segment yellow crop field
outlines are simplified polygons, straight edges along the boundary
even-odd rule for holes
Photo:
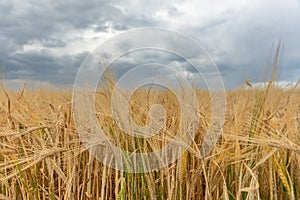
[[[0,97],[0,199],[260,199],[300,199],[300,92],[297,86],[286,88],[277,87],[271,80],[264,88],[254,88],[248,80],[244,87],[226,92],[226,116],[222,134],[213,150],[203,159],[198,159],[199,150],[210,121],[210,97],[208,92],[204,90],[196,90],[199,106],[199,125],[193,142],[181,156],[178,160],[161,169],[145,173],[131,173],[119,171],[105,166],[91,155],[82,143],[75,130],[72,112],[72,90],[53,90],[41,89],[32,91],[25,87],[17,91],[7,91],[3,82]],[[151,88],[138,90],[132,97],[130,101],[130,115],[137,124],[143,126],[149,123],[148,109],[153,104],[162,104],[166,110],[166,123],[160,134],[152,138],[135,138],[122,133],[113,119],[110,107],[112,81],[110,86],[98,91],[96,95],[96,113],[99,124],[103,129],[107,137],[117,145],[128,151],[139,151],[148,152],[160,148],[169,141],[179,128],[180,112],[177,99],[170,91]]]

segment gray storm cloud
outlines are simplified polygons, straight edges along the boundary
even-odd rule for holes
[[[168,28],[183,32],[189,35],[205,47],[220,69],[227,87],[236,87],[246,79],[250,79],[255,82],[262,81],[260,75],[264,70],[265,64],[274,52],[277,42],[281,37],[284,47],[281,61],[280,80],[285,81],[296,81],[300,75],[300,42],[299,38],[300,4],[298,0],[256,1],[237,2],[233,1],[170,1],[166,2],[156,1],[104,1],[89,0],[85,1],[38,1],[2,0],[0,4],[0,63],[5,66],[6,79],[11,80],[20,80],[45,81],[55,85],[71,84],[74,80],[78,68],[86,55],[105,40],[119,33],[133,28],[146,27],[157,27]],[[175,39],[172,45],[182,47]],[[130,62],[139,62],[141,58],[131,59]],[[195,57],[194,52],[190,52],[191,57]],[[160,59],[170,59],[167,55]],[[171,58],[169,63],[175,63]],[[142,37],[136,39],[147,39]],[[186,69],[192,73],[191,69]],[[123,68],[126,68],[126,62]]]

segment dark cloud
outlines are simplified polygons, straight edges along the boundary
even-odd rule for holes
[[[229,6],[225,4],[214,5],[205,1],[201,3],[197,1],[178,1],[164,2],[156,0],[150,2],[129,0],[123,1],[94,0],[80,1],[67,0],[63,1],[39,1],[33,0],[19,1],[1,0],[0,5],[0,63],[6,66],[7,79],[21,79],[46,80],[55,84],[71,83],[81,62],[87,54],[86,49],[81,50],[81,44],[101,38],[103,34],[122,31],[133,28],[149,26],[173,28],[192,36],[204,47],[222,72],[227,87],[234,87],[249,78],[255,81],[260,81],[266,62],[272,58],[278,40],[282,37],[284,46],[280,72],[282,80],[295,81],[299,78],[300,59],[299,50],[300,42],[299,38],[300,30],[297,25],[300,19],[300,10],[299,1],[269,1],[265,2],[257,1],[241,3]],[[131,61],[145,63],[156,59],[158,55],[149,53],[142,55],[137,55],[125,61],[121,59],[119,63],[121,73],[128,69]],[[184,48],[188,59],[196,58],[199,54],[175,38],[165,38],[174,50]],[[195,70],[180,58],[173,56],[160,55],[166,64],[177,63],[190,73],[195,73]],[[84,34],[88,29],[94,37],[87,38]],[[120,44],[123,48],[131,45],[129,40],[128,44]],[[222,5],[227,8],[221,10]],[[152,40],[148,38],[134,38]]]
[[[67,44],[63,41],[59,39],[51,38],[47,40],[43,40],[42,43],[44,47],[54,48],[57,47],[65,47],[66,45]]]
[[[13,39],[16,44],[26,44],[28,41],[36,39],[38,40],[47,39],[56,33],[60,33],[69,29],[83,29],[88,27],[92,24],[97,24],[101,25],[110,20],[108,16],[118,15],[118,10],[110,5],[108,1],[99,1],[90,0],[86,1],[42,1],[20,1],[20,5],[14,5],[9,1],[2,2],[1,8],[3,9],[0,15],[2,19],[0,23],[1,29],[0,33],[4,36]]]
[[[76,72],[87,54],[87,52],[71,56],[64,55],[62,56],[58,56],[52,55],[47,52],[41,52],[39,53],[33,53],[19,54],[15,55],[8,60],[5,70],[6,70],[6,78],[11,79],[26,79],[38,81],[46,81],[51,82],[54,84],[72,84],[75,78]]]
[[[122,76],[125,73],[131,69],[139,65],[144,65],[150,63],[157,63],[171,67],[181,69],[183,70],[183,65],[186,61],[184,59],[172,53],[161,50],[147,49],[143,49],[145,50],[134,51],[124,55],[119,58],[112,63],[111,68],[112,71],[117,74],[118,77]],[[148,77],[148,74],[151,74],[147,71],[152,69],[150,65],[150,68],[145,68],[145,74],[141,76],[144,77]]]

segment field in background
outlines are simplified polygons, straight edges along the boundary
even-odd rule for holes
[[[116,171],[105,166],[90,156],[88,152],[81,143],[75,131],[71,107],[71,91],[55,91],[45,90],[31,91],[24,87],[18,92],[8,92],[2,87],[0,95],[0,199],[181,199],[258,199],[300,199],[300,91],[296,87],[287,89],[277,88],[270,83],[264,90],[251,87],[250,82],[247,87],[227,92],[227,111],[224,132],[214,149],[207,158],[201,160],[193,155],[198,151],[210,120],[210,98],[207,91],[198,91],[200,110],[199,116],[201,123],[198,129],[194,145],[176,162],[161,170],[143,174],[133,174]],[[131,101],[132,105],[131,114],[136,123],[143,125],[148,123],[147,109],[154,103],[159,103],[165,106],[167,113],[166,133],[176,132],[180,118],[177,99],[171,92],[152,89],[152,90],[136,92]],[[160,142],[154,139],[141,141],[136,138],[127,137],[118,130],[112,118],[109,105],[111,88],[97,92],[97,112],[100,124],[106,132],[108,137],[117,136],[118,145],[129,150],[135,149],[137,145],[143,143],[148,152],[167,141]]]

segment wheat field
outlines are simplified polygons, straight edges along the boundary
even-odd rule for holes
[[[200,122],[193,145],[175,162],[171,163],[168,167],[150,172],[137,174],[117,171],[102,164],[89,154],[76,133],[72,112],[72,91],[67,89],[56,90],[44,89],[31,90],[24,86],[18,91],[8,91],[3,81],[1,85],[0,100],[0,199],[146,199],[271,199],[275,200],[288,199],[300,199],[300,91],[298,86],[299,82],[294,87],[282,88],[275,85],[273,77],[264,88],[252,87],[251,83],[247,81],[243,87],[233,90],[226,91],[227,109],[223,133],[212,151],[203,160],[196,157],[210,122],[210,97],[208,91],[202,90],[197,90],[197,95],[199,102],[199,118]],[[148,109],[153,104],[162,104],[168,112],[163,134],[171,134],[177,132],[180,119],[177,98],[169,91],[163,91],[153,88],[136,91],[131,100],[131,116],[137,124],[145,125],[149,122]],[[114,84],[111,80],[109,86],[98,91],[96,95],[96,107],[99,124],[111,140],[115,139],[117,145],[129,151],[134,151],[138,145],[143,144],[143,150],[150,151],[159,148],[167,142],[158,136],[150,139],[141,139],[123,135],[114,122],[110,109],[111,93]]]

